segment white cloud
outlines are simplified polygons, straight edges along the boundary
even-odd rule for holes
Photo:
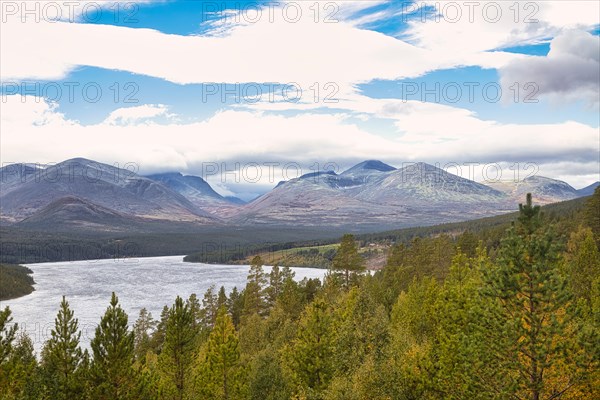
[[[581,174],[589,176],[589,165],[597,164],[597,150],[600,145],[597,129],[575,122],[535,125],[502,124],[479,119],[469,111],[435,104],[389,100],[357,99],[353,104],[369,110],[371,115],[395,119],[399,132],[396,138],[384,138],[370,133],[348,122],[348,114],[323,114],[305,113],[288,117],[255,111],[223,111],[202,122],[184,124],[178,123],[160,124],[149,122],[144,124],[114,125],[108,122],[87,126],[66,119],[49,104],[16,95],[7,97],[3,105],[1,155],[2,161],[53,162],[79,156],[106,162],[134,162],[139,164],[143,172],[178,170],[198,173],[203,162],[227,162],[230,169],[234,163],[296,162],[306,167],[308,163],[344,163],[376,158],[398,165],[405,161],[450,162],[464,163],[469,162],[531,162],[540,165],[542,176],[547,166],[553,166],[552,173],[574,178]],[[571,162],[562,169],[554,166],[561,162]],[[586,166],[579,172],[573,165]]]
[[[120,124],[126,125],[129,124],[134,124],[144,122],[148,123],[148,120],[160,116],[168,116],[171,114],[167,114],[168,108],[166,105],[160,104],[156,105],[150,104],[146,104],[140,106],[121,108],[114,110],[116,111],[111,112],[104,122],[111,125]]]

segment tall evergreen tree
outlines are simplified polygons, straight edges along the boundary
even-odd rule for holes
[[[103,400],[122,399],[136,399],[136,387],[135,372],[133,368],[134,358],[134,334],[128,329],[128,316],[119,304],[116,295],[113,291],[110,303],[95,332],[95,336],[90,343],[93,355],[93,359],[91,372],[95,383],[94,398]]]
[[[211,285],[204,294],[202,302],[202,308],[200,313],[201,317],[201,325],[204,330],[210,331],[214,325],[218,311],[218,297],[215,291],[215,285]]]
[[[244,303],[244,298],[242,294],[238,291],[237,287],[234,287],[231,292],[227,301],[227,307],[230,314],[235,327],[237,328],[239,326],[241,317],[243,311]]]
[[[531,194],[527,194],[526,204],[520,204],[518,222],[512,226],[502,244],[497,267],[484,270],[485,283],[483,293],[495,302],[495,306],[490,306],[491,313],[485,322],[491,328],[487,330],[488,351],[492,353],[492,360],[502,371],[502,380],[492,387],[507,396],[536,400],[540,400],[550,392],[547,375],[554,365],[560,362],[561,355],[570,343],[566,335],[569,315],[566,311],[570,303],[570,297],[565,280],[560,274],[558,267],[558,253],[555,243],[556,239],[550,227],[545,224],[538,206],[532,206]],[[567,380],[558,392],[569,389],[575,383]]]
[[[13,342],[15,339],[18,328],[17,324],[10,325],[12,321],[11,312],[10,308],[5,306],[5,310],[0,311],[0,367],[7,361],[12,351]]]
[[[317,299],[305,309],[299,323],[297,338],[283,350],[283,363],[286,367],[291,380],[295,383],[296,395],[310,399],[320,399],[328,385],[334,373],[332,340],[333,334],[331,312],[323,299]]]
[[[189,309],[188,303],[184,303],[182,298],[178,296],[174,305],[170,308],[166,323],[165,340],[162,351],[159,358],[159,363],[160,369],[166,381],[166,391],[169,398],[183,400],[189,383],[190,375],[190,367],[196,339],[196,332],[193,327],[193,317]]]
[[[70,400],[83,398],[83,383],[80,378],[82,370],[81,366],[84,356],[79,344],[81,335],[78,326],[78,322],[65,297],[63,296],[55,322],[55,326],[51,333],[51,337],[47,342],[42,353],[42,366],[44,370],[49,397],[55,400]]]
[[[169,307],[165,305],[161,311],[160,319],[157,324],[155,329],[151,336],[151,346],[153,350],[156,354],[161,354],[162,350],[164,344],[166,332],[166,328],[169,314]]]
[[[342,272],[345,287],[349,288],[352,280],[353,282],[357,275],[365,271],[365,267],[364,260],[358,252],[358,248],[353,235],[349,234],[346,234],[342,237],[340,245],[332,262],[332,270],[338,272]]]
[[[221,309],[223,307],[227,307],[228,300],[224,286],[221,286],[218,293],[217,298],[217,309]]]
[[[42,397],[40,379],[37,363],[34,352],[33,343],[31,339],[26,333],[22,332],[17,338],[9,360],[4,366],[0,366],[0,399],[6,399],[33,400]]]
[[[243,315],[248,316],[253,314],[257,314],[262,316],[266,314],[267,309],[265,291],[267,283],[267,277],[263,269],[263,262],[260,256],[255,256],[252,261],[247,280],[247,284],[244,293],[244,306]]]
[[[147,352],[152,349],[152,341],[151,337],[157,325],[157,321],[154,320],[151,313],[146,308],[142,308],[136,321],[133,328],[134,338],[134,346],[136,359],[144,364]]]
[[[218,312],[214,327],[207,342],[204,363],[200,378],[200,383],[202,398],[207,399],[232,400],[241,398],[243,390],[242,369],[240,365],[240,354],[238,337],[231,318],[224,307],[221,307]]]

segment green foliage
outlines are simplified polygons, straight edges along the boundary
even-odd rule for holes
[[[568,274],[572,293],[578,298],[583,298],[590,304],[592,300],[592,284],[600,275],[600,253],[594,239],[593,232],[588,228],[582,228],[572,233],[568,244],[564,259],[566,274]]]
[[[488,390],[494,389],[506,395],[513,393],[526,398],[537,399],[556,390],[561,391],[573,383],[568,375],[563,387],[553,388],[548,382],[548,372],[561,363],[561,352],[570,350],[571,344],[566,334],[569,321],[571,315],[568,311],[571,299],[566,280],[561,276],[558,266],[558,251],[553,231],[544,221],[539,206],[533,206],[530,193],[525,204],[520,204],[520,213],[517,223],[509,229],[507,236],[503,241],[497,266],[484,270],[483,294],[494,302],[486,319],[489,328],[486,332],[489,341],[485,347],[494,365],[503,369],[503,376],[487,382]]]
[[[178,296],[175,301],[175,304],[170,308],[166,322],[165,333],[165,340],[159,358],[159,366],[164,385],[164,389],[165,399],[174,399],[183,400],[189,388],[191,376],[190,371],[190,367],[192,363],[197,332],[193,328],[193,317],[188,304],[184,302],[182,298]]]
[[[201,398],[220,400],[239,399],[244,391],[243,369],[240,364],[240,357],[239,340],[232,321],[225,308],[221,307],[218,312],[214,327],[207,341],[203,363],[200,368],[200,372],[197,384]]]
[[[340,245],[335,256],[332,261],[331,270],[337,273],[341,273],[344,287],[349,288],[351,284],[356,284],[358,275],[365,271],[365,266],[364,259],[360,256],[356,242],[353,235],[347,234],[342,237]]]
[[[16,335],[18,328],[17,324],[10,325],[12,321],[11,312],[7,306],[4,310],[0,311],[0,366],[2,366],[8,359],[11,354],[12,350],[12,345]]]
[[[0,301],[20,297],[29,294],[34,291],[33,286],[35,282],[31,276],[32,272],[29,268],[18,265],[0,264]]]
[[[308,305],[299,322],[298,335],[293,341],[282,350],[287,373],[293,383],[295,394],[299,396],[303,396],[307,399],[321,399],[333,375],[334,370],[333,359],[333,336],[331,311],[322,299],[317,299]]]
[[[58,400],[68,400],[79,398],[84,390],[84,383],[81,378],[86,372],[84,354],[79,346],[81,334],[78,328],[78,320],[74,318],[74,314],[64,296],[63,296],[55,322],[55,326],[51,333],[51,338],[47,341],[42,353],[42,365],[45,386],[49,397]]]
[[[91,373],[94,384],[94,398],[103,400],[118,399],[133,399],[137,398],[136,389],[137,384],[135,377],[136,372],[133,367],[134,355],[134,334],[128,330],[128,316],[118,303],[118,299],[113,291],[110,303],[95,332],[95,336],[91,342],[93,357]]]
[[[597,187],[594,192],[594,193],[587,201],[583,212],[585,220],[592,231],[597,244],[600,248],[600,187]]]
[[[512,226],[505,216],[472,222],[360,236],[363,243],[379,239],[392,245],[382,271],[361,275],[357,242],[347,235],[335,256],[337,269],[322,282],[317,279],[294,280],[290,268],[276,266],[265,275],[260,257],[254,258],[244,291],[210,288],[200,300],[194,294],[186,301],[178,297],[171,308],[165,306],[157,323],[145,309],[141,311],[131,333],[127,327],[127,317],[114,295],[92,342],[93,359],[80,349],[77,322],[64,299],[52,334],[38,362],[33,355],[33,345],[26,335],[18,337],[8,309],[0,312],[0,400],[133,398],[147,400],[244,399],[402,400],[473,399],[572,400],[600,398],[600,274],[595,232],[581,207],[586,199],[537,209],[529,196]],[[325,247],[301,249],[305,257],[324,256]],[[380,251],[384,246],[368,246]]]
[[[242,314],[245,316],[249,316],[254,314],[265,315],[268,311],[266,295],[267,277],[263,269],[263,260],[257,255],[252,261],[247,280],[247,284],[244,293],[244,308]]]
[[[146,354],[153,349],[152,336],[151,336],[157,326],[158,322],[154,320],[151,313],[146,308],[142,308],[136,321],[133,328],[134,340],[134,349],[136,358],[139,362],[144,363],[146,359]]]

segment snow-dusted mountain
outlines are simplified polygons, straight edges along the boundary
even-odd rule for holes
[[[339,174],[332,171],[313,172],[278,184],[275,188],[247,204],[238,199],[222,197],[202,178],[176,172],[141,176],[127,170],[89,160],[79,158],[65,161],[51,168],[41,169],[35,165],[13,164],[0,169],[0,216],[3,224],[14,224],[32,229],[39,227],[86,227],[90,229],[124,229],[157,224],[161,221],[201,225],[234,225],[349,226],[398,227],[424,225],[482,217],[514,210],[530,191],[537,203],[545,204],[591,194],[594,185],[577,191],[565,182],[539,176],[531,177],[519,182],[497,182],[486,185],[463,178],[426,163],[407,164],[398,169],[376,160],[364,161]]]
[[[198,208],[207,212],[224,216],[229,215],[235,212],[235,210],[244,202],[234,197],[228,198],[222,196],[212,189],[212,187],[201,177],[189,175],[184,175],[178,172],[166,173],[145,176],[149,179],[161,183],[184,197]]]
[[[198,208],[182,195],[155,181],[138,175],[131,171],[77,157],[44,169],[32,169],[22,164],[7,165],[0,170],[0,214],[3,222],[17,222],[32,216],[54,202],[63,198],[76,198],[119,214],[147,219],[192,222],[202,224],[212,224],[217,222],[215,218]]]
[[[568,200],[583,196],[578,191],[566,182],[541,176],[532,176],[519,181],[504,181],[487,183],[487,185],[508,195],[511,201],[520,203],[527,193],[531,193],[536,202],[544,204]]]

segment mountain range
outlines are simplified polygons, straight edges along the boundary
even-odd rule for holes
[[[529,192],[533,194],[535,201],[544,204],[590,195],[599,182],[578,191],[563,181],[533,175],[519,182],[493,182],[486,185],[457,176],[427,163],[414,163],[398,169],[377,160],[364,161],[339,174],[332,171],[318,171],[280,183],[270,191],[247,204],[238,198],[221,196],[203,178],[174,172],[142,176],[128,170],[77,157],[46,168],[25,164],[11,164],[0,169],[0,224],[30,229],[116,231],[153,231],[158,226],[171,225],[175,230],[179,226],[239,226],[250,225],[332,227],[353,226],[368,229],[425,225],[470,219],[513,211]]]

